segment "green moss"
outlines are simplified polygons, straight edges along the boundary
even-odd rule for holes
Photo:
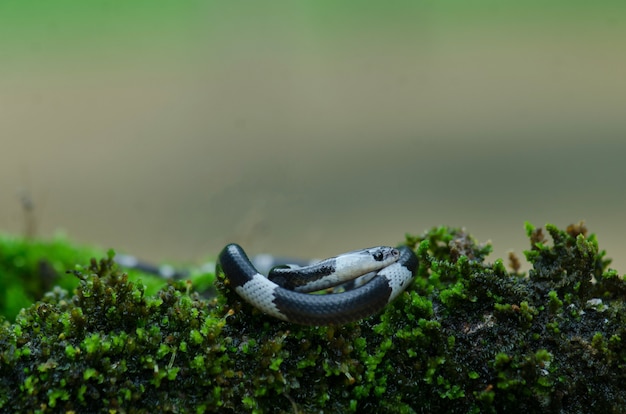
[[[0,233],[0,302],[0,316],[12,322],[21,309],[30,306],[33,302],[43,299],[44,294],[56,287],[72,292],[78,285],[78,279],[67,270],[73,270],[77,263],[87,263],[92,256],[103,256],[108,253],[100,249],[76,246],[64,237],[60,235],[51,240],[37,240],[22,238]],[[129,279],[141,283],[149,295],[154,295],[165,284],[163,280],[153,275],[134,270],[128,272]],[[196,285],[196,289],[207,290],[213,278],[199,272],[192,272],[190,277]],[[110,250],[108,255],[114,255],[114,251]],[[115,308],[110,310],[115,313]]]
[[[595,236],[587,236],[583,225],[571,226],[565,231],[547,225],[548,240],[541,229],[526,225],[531,247],[525,254],[532,266],[528,276],[506,269],[502,261],[485,262],[491,246],[477,243],[463,230],[439,227],[419,236],[407,236],[406,244],[416,249],[421,264],[413,285],[382,313],[353,324],[334,327],[303,327],[274,320],[251,308],[229,289],[221,273],[216,276],[217,298],[203,299],[192,282],[174,282],[151,293],[143,285],[117,270],[111,255],[83,266],[69,265],[76,288],[53,288],[36,303],[19,313],[14,322],[0,325],[0,411],[43,412],[321,412],[519,412],[621,412],[626,404],[625,375],[626,348],[621,340],[626,334],[625,283],[599,249]]]

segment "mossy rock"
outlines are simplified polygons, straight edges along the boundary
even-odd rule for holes
[[[626,413],[626,347],[625,284],[599,250],[595,236],[587,236],[583,225],[572,226],[564,231],[550,225],[545,226],[553,241],[547,242],[542,230],[526,225],[532,246],[525,254],[532,267],[527,276],[519,271],[519,259],[511,256],[511,271],[501,261],[485,262],[491,246],[479,244],[463,230],[439,227],[419,236],[407,236],[406,244],[416,249],[421,264],[414,284],[381,314],[344,326],[304,327],[275,320],[254,310],[226,287],[222,275],[216,275],[217,297],[204,299],[190,282],[173,282],[149,295],[142,283],[132,282],[114,263],[112,255],[72,271],[80,283],[73,293],[58,287],[18,315],[14,323],[4,322],[0,328],[0,412],[138,413],[143,412],[281,412],[292,413],[329,412],[455,413],[480,412],[575,412]]]

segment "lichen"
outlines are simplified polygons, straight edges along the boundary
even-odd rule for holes
[[[594,235],[589,236],[581,223],[562,231],[551,225],[545,227],[551,242],[538,227],[526,225],[531,244],[525,255],[532,267],[527,275],[520,272],[519,258],[510,257],[512,270],[507,270],[503,260],[485,261],[492,247],[478,243],[465,231],[441,226],[418,236],[407,236],[405,243],[415,249],[421,263],[413,285],[380,314],[345,326],[305,327],[275,320],[251,308],[229,289],[223,274],[216,275],[217,297],[204,299],[188,281],[171,282],[153,294],[146,293],[143,283],[133,282],[114,263],[111,255],[72,270],[79,284],[72,293],[56,287],[41,300],[20,312],[13,324],[6,322],[0,327],[0,411],[33,412],[292,412],[463,412],[626,412],[626,348],[622,342],[626,335],[625,305],[626,283],[609,264]]]

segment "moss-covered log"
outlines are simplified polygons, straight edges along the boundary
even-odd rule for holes
[[[485,262],[491,246],[478,244],[465,231],[441,227],[415,237],[409,236],[405,242],[416,249],[421,264],[413,286],[381,314],[353,324],[337,327],[304,327],[277,321],[255,311],[227,288],[219,274],[215,281],[219,296],[211,300],[202,299],[188,282],[175,282],[148,296],[141,283],[132,283],[115,265],[111,256],[74,271],[81,282],[73,294],[56,287],[41,300],[19,314],[14,324],[6,322],[0,327],[0,411],[5,412],[284,412],[430,412],[579,412],[626,413],[626,315],[625,310],[626,284],[609,266],[593,235],[587,237],[584,225],[570,226],[565,232],[548,224],[549,241],[542,230],[526,225],[532,247],[524,254],[532,267],[527,276],[519,271],[519,258],[510,257],[512,270],[507,270],[502,260]]]

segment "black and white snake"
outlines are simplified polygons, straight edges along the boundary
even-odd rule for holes
[[[228,244],[220,253],[216,269],[216,273],[223,273],[226,283],[244,300],[264,313],[285,321],[308,325],[340,325],[358,320],[378,312],[397,297],[412,281],[418,263],[414,252],[408,247],[393,248],[389,247],[377,247],[350,252],[304,267],[282,266],[272,269],[267,278],[257,271],[242,248],[236,244]],[[355,278],[360,278],[356,283],[357,287],[340,293],[318,294],[306,293],[344,284]]]

